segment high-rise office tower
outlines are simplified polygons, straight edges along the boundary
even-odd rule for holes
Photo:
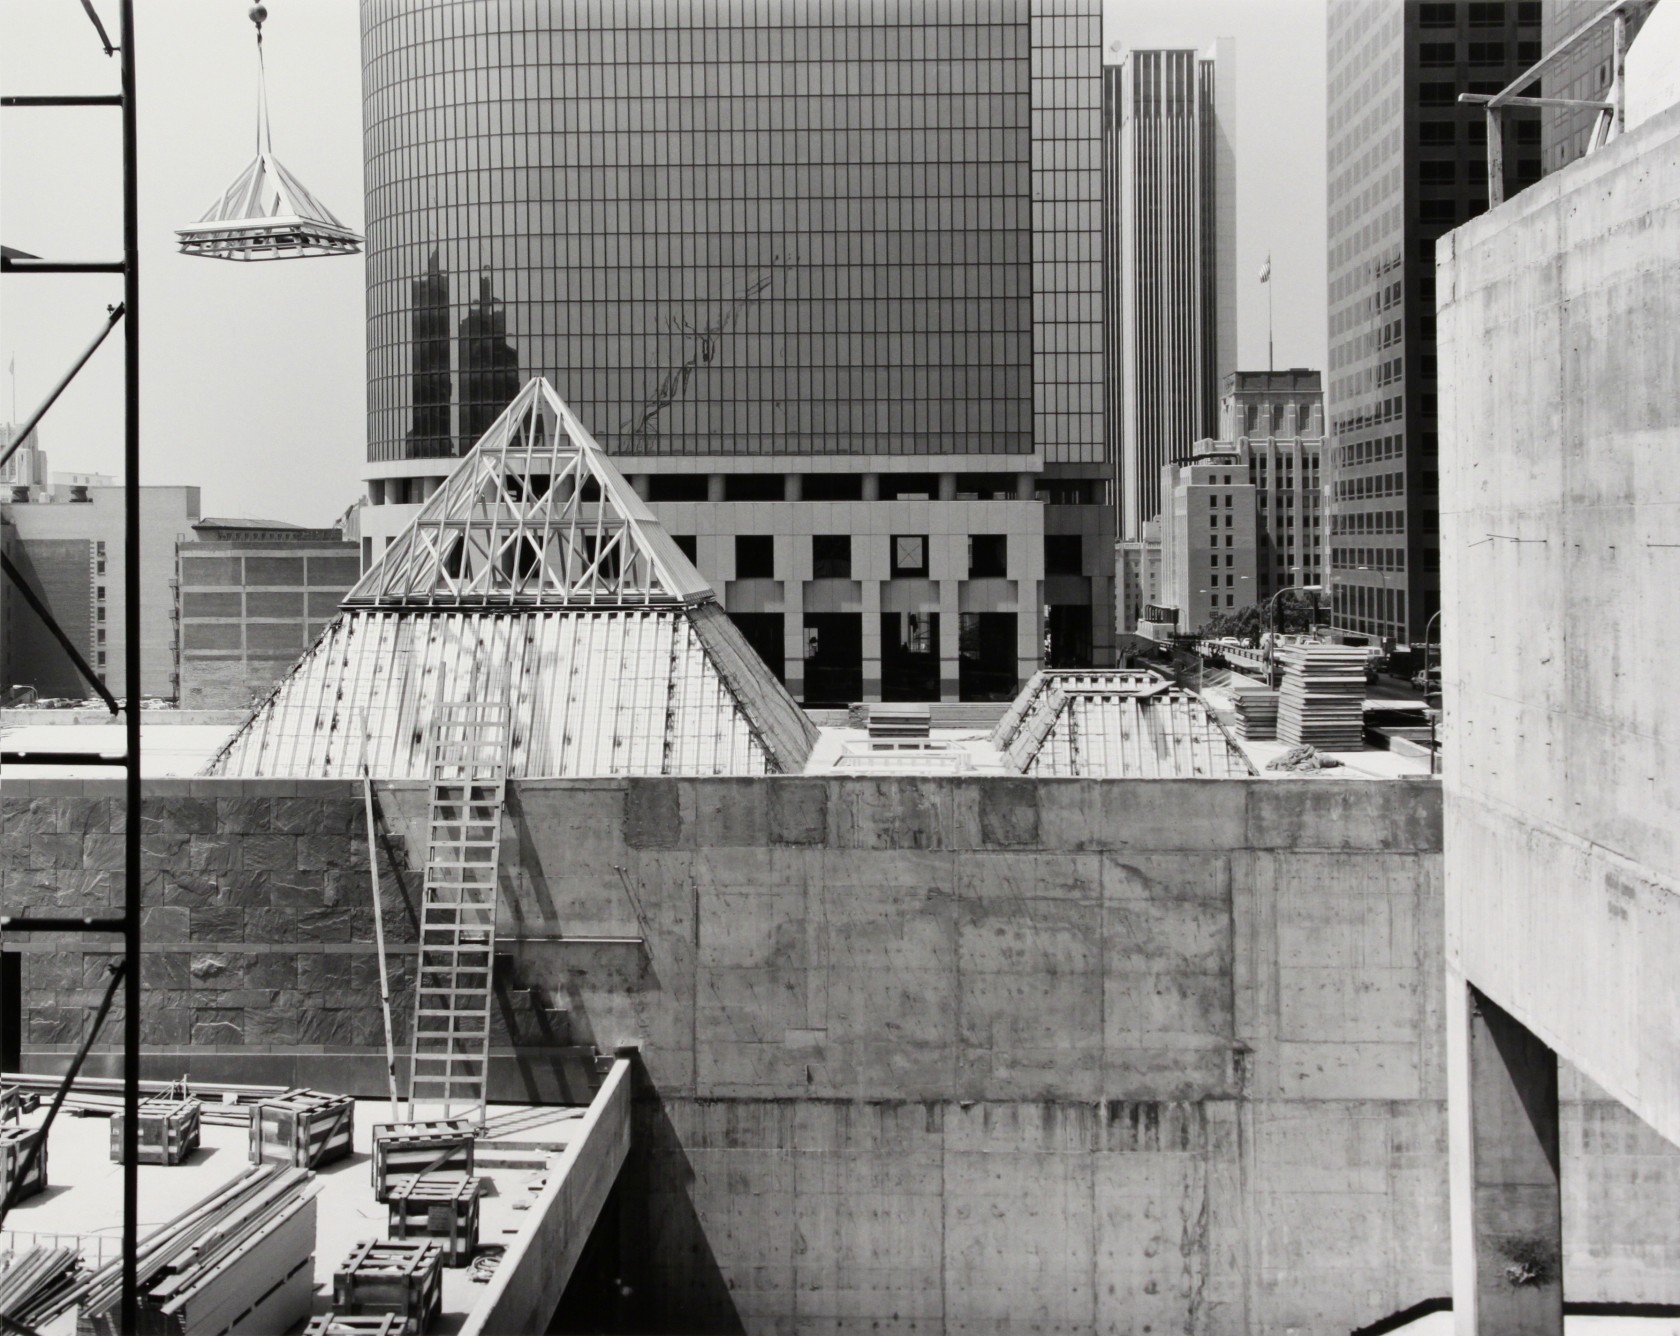
[[[1099,0],[810,0],[729,5],[561,0],[526,5],[363,0],[369,314],[369,502],[361,523],[367,555],[402,528],[452,464],[421,448],[442,438],[463,449],[526,377],[547,375],[695,560],[766,661],[808,704],[856,699],[1007,696],[1044,659],[1074,665],[1112,661],[1113,460],[1104,437],[1101,287],[1101,25]]]
[[[1438,434],[1435,332],[1435,239],[1487,208],[1486,127],[1482,108],[1457,102],[1460,92],[1496,93],[1540,57],[1540,4],[1534,0],[1394,4],[1391,0],[1334,0],[1328,6],[1328,217],[1330,485],[1332,626],[1339,638],[1354,643],[1419,641],[1439,606]],[[1508,112],[1504,164],[1507,196],[1540,177],[1540,123],[1535,111]]]
[[[1543,91],[1546,96],[1567,99],[1607,99],[1613,79],[1613,23],[1605,21],[1548,67],[1543,80]],[[1540,110],[1543,173],[1553,172],[1582,156],[1598,115],[1593,109],[1549,106]],[[1566,40],[1571,34],[1603,13],[1606,6],[1598,0],[1541,0],[1541,46],[1547,52]],[[1623,11],[1626,22],[1625,39],[1630,44],[1657,0],[1632,0]],[[1523,91],[1527,95],[1537,95],[1532,87]]]
[[[1110,404],[1109,447],[1119,466],[1120,538],[1132,542],[1160,509],[1159,482],[1163,465],[1188,459],[1195,440],[1217,435],[1220,389],[1224,377],[1235,370],[1234,43],[1223,37],[1207,55],[1189,49],[1133,50],[1104,71],[1104,287],[1108,344],[1104,387]]]

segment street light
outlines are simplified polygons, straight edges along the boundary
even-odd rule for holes
[[[1267,612],[1263,624],[1266,629],[1274,628],[1276,601],[1285,594],[1293,592],[1315,594],[1322,592],[1323,585],[1314,584],[1286,587],[1275,592],[1267,602],[1266,606]],[[1273,689],[1275,674],[1275,649],[1277,636],[1274,630],[1267,644],[1266,654],[1268,691]]]

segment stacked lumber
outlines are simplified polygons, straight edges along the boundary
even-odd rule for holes
[[[265,1165],[248,1169],[179,1216],[152,1231],[139,1242],[140,1336],[217,1336],[230,1330],[286,1331],[309,1314],[313,1287],[313,1251],[316,1231],[315,1176],[307,1170]],[[118,1336],[122,1263],[119,1257],[94,1272],[72,1290],[69,1299],[79,1305],[76,1336]]]
[[[47,1185],[48,1148],[41,1128],[26,1128],[19,1126],[0,1127],[0,1201],[9,1201],[13,1204],[43,1191]],[[38,1140],[41,1144],[33,1164],[27,1167],[27,1177],[18,1180],[25,1170],[30,1148]]]
[[[1277,692],[1259,689],[1245,689],[1236,694],[1235,732],[1240,739],[1254,741],[1267,741],[1276,739],[1278,729],[1279,699]]]
[[[466,1118],[434,1121],[374,1124],[372,1130],[372,1183],[376,1202],[386,1202],[391,1179],[398,1176],[424,1176],[440,1172],[457,1173],[468,1178],[473,1174],[476,1132]]]
[[[312,1169],[352,1154],[354,1101],[350,1096],[329,1094],[296,1087],[257,1104],[250,1119],[249,1158],[252,1164],[274,1162]]]
[[[190,1088],[183,1077],[174,1081],[142,1080],[139,1085],[142,1096],[165,1095],[178,1090],[182,1097],[195,1093],[201,1100],[200,1122],[220,1125],[246,1126],[250,1120],[251,1110],[258,1102],[285,1094],[285,1087],[225,1084]],[[119,1078],[77,1077],[65,1102],[65,1107],[100,1115],[114,1115],[123,1109],[123,1081]],[[20,1091],[49,1096],[58,1090],[62,1078],[57,1076],[8,1073],[0,1076],[5,1084]]]
[[[170,1093],[153,1096],[139,1104],[137,1120],[138,1162],[166,1165],[178,1165],[200,1145],[202,1102],[195,1097]],[[115,1163],[122,1163],[126,1117],[120,1110],[112,1119],[110,1131],[110,1160]]]
[[[1280,648],[1277,657],[1284,671],[1279,697],[1277,739],[1293,746],[1309,745],[1324,751],[1358,751],[1362,748],[1366,649],[1317,643],[1297,643]]]
[[[77,1249],[36,1246],[19,1253],[6,1255],[0,1275],[0,1318],[27,1329],[37,1329],[65,1311],[81,1261]]]
[[[479,1241],[479,1202],[481,1179],[469,1175],[435,1173],[431,1174],[393,1177],[388,1189],[388,1231],[393,1239],[404,1240],[412,1235],[436,1239],[443,1247],[443,1265],[450,1267],[470,1266]]]
[[[924,703],[902,704],[871,703],[868,708],[868,733],[871,739],[926,738],[931,734],[931,707]]]
[[[364,1241],[357,1244],[334,1275],[333,1312],[349,1316],[392,1314],[402,1318],[404,1336],[424,1336],[441,1312],[441,1245],[435,1240],[417,1241]]]

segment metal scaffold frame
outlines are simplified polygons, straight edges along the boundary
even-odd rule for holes
[[[108,993],[64,1082],[67,1086],[96,1038],[120,977],[123,993],[122,1252],[119,1313],[121,1331],[138,1331],[138,1166],[141,993],[141,711],[139,416],[139,241],[137,186],[137,130],[133,0],[119,0],[119,42],[113,45],[90,0],[82,1],[107,55],[120,55],[120,94],[0,97],[0,108],[32,108],[108,106],[121,108],[123,253],[121,261],[69,261],[8,254],[0,258],[0,274],[110,273],[124,276],[124,296],[102,332],[28,422],[31,431],[120,317],[124,323],[124,659],[126,684],[125,749],[121,759],[91,758],[77,754],[31,756],[32,764],[64,759],[83,765],[95,759],[123,767],[125,778],[124,889],[122,914],[114,916],[45,916],[0,914],[0,931],[109,933],[122,936],[124,954]],[[116,702],[79,656],[72,656],[97,693],[116,711]],[[28,600],[61,644],[67,639],[44,604]],[[38,1154],[59,1101],[55,1102],[35,1147]],[[23,588],[22,578],[8,568],[7,575]],[[0,1219],[11,1202],[0,1202]]]

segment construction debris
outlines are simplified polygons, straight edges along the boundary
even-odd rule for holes
[[[139,1241],[139,1282],[143,1332],[179,1336],[217,1336],[235,1327],[243,1331],[286,1331],[308,1316],[313,1286],[313,1253],[316,1231],[315,1176],[307,1170],[263,1164],[250,1169]],[[117,1336],[122,1263],[119,1257],[97,1270],[71,1291],[67,1299],[80,1304],[76,1336]]]
[[[1322,770],[1340,767],[1343,763],[1333,757],[1322,755],[1311,745],[1294,746],[1285,754],[1272,760],[1265,768],[1269,771],[1312,773]]]
[[[76,1249],[36,1246],[16,1254],[6,1254],[0,1270],[0,1316],[8,1330],[38,1328],[68,1307],[65,1301],[81,1268],[81,1256]]]

